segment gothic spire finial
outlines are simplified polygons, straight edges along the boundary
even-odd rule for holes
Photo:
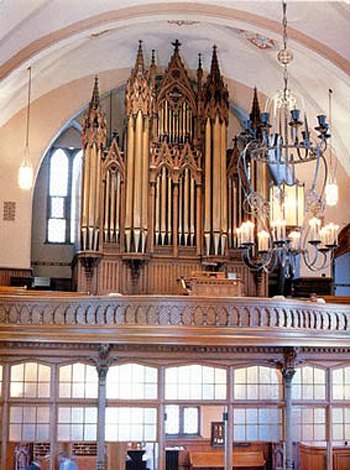
[[[213,51],[211,64],[211,68],[210,75],[216,80],[220,80],[221,75],[217,56],[217,47],[215,44],[213,47]]]
[[[94,85],[92,97],[90,104],[92,107],[96,108],[98,107],[100,103],[99,92],[99,86],[98,77],[96,74]]]
[[[175,42],[170,43],[174,46],[174,52],[178,52],[179,48],[181,45],[180,41],[177,39],[176,38]]]
[[[198,70],[201,70],[202,68],[202,54],[200,53],[198,53]]]
[[[155,65],[155,49],[152,49],[151,61],[151,65]]]
[[[134,69],[135,73],[138,70],[144,70],[144,62],[142,46],[142,40],[139,40],[138,52]]]
[[[250,119],[253,129],[257,129],[257,128],[261,123],[261,116],[259,102],[257,93],[257,89],[258,88],[254,87],[254,92],[252,106],[250,115]]]

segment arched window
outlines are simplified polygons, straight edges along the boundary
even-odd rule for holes
[[[187,365],[189,366],[171,367],[166,369],[165,376],[165,399],[170,400],[186,399],[193,400],[219,400],[226,399],[226,390],[227,374],[225,369],[211,367],[198,365]]]
[[[98,380],[96,368],[92,366],[81,363],[77,363],[59,367],[59,398],[97,398],[98,394]]]
[[[157,370],[158,369],[137,364],[124,364],[110,367],[107,375],[106,388],[107,388],[106,393],[108,399],[157,399]]]
[[[75,236],[75,230],[77,218],[77,208],[78,184],[80,172],[82,151],[57,148],[52,151],[50,159],[49,168],[48,201],[47,236],[47,241],[51,243],[73,243]]]
[[[234,370],[234,400],[277,400],[282,398],[282,385],[281,374],[276,368],[261,366],[252,366]]]
[[[11,366],[10,381],[10,398],[46,398],[50,397],[51,367],[33,362],[28,362]]]

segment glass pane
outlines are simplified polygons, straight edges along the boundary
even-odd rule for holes
[[[50,196],[66,196],[68,189],[68,157],[62,149],[57,149],[54,153],[51,158],[50,171]]]
[[[58,422],[61,423],[70,423],[71,421],[71,409],[68,407],[60,407],[58,411]]]
[[[179,406],[175,405],[170,405],[165,407],[166,414],[165,431],[168,434],[178,434],[180,430],[179,427]]]
[[[9,431],[9,440],[17,442],[17,441],[21,441],[21,425],[15,424],[10,424]]]
[[[24,408],[23,406],[23,423],[35,423],[36,421],[36,408],[34,407],[25,406]]]
[[[199,430],[198,427],[198,408],[194,407],[186,407],[188,408],[184,408],[184,433],[187,434],[197,434]]]
[[[13,423],[21,423],[22,421],[22,408],[20,407],[11,407],[10,410],[10,422]]]
[[[71,384],[67,383],[61,383],[59,387],[59,396],[62,398],[66,398],[71,396]]]
[[[29,381],[36,382],[38,379],[38,364],[36,363],[26,363],[25,366],[25,381]]]
[[[61,197],[51,197],[51,210],[50,217],[53,218],[64,218],[64,206],[65,198]]]
[[[84,410],[83,408],[79,408],[76,407],[72,408],[72,423],[83,423],[84,419]]]
[[[61,366],[59,370],[59,378],[60,382],[67,382],[71,381],[72,366],[70,365],[66,366]]]
[[[39,382],[48,382],[50,381],[51,373],[51,368],[48,366],[43,365],[39,364],[39,369],[38,376]]]
[[[49,438],[49,425],[45,424],[39,424],[41,425],[37,425],[36,432],[36,439],[37,441],[48,440]]]
[[[50,412],[48,407],[38,407],[37,410],[37,422],[40,423],[49,423],[50,419]]]
[[[67,441],[71,440],[70,429],[70,425],[66,424],[58,424],[57,431],[58,429],[58,440],[61,441]]]
[[[88,423],[96,424],[97,422],[97,408],[85,408],[85,422]]]
[[[39,383],[38,390],[38,397],[49,397],[50,395],[50,383]]]
[[[86,424],[84,428],[84,439],[90,441],[95,441],[96,439],[97,434],[96,425],[88,424]]]
[[[51,242],[64,243],[66,239],[65,233],[66,231],[66,220],[64,219],[49,219],[48,224],[48,241]]]
[[[24,373],[24,364],[18,364],[20,365],[15,365],[11,367],[11,381],[23,381]]]
[[[79,151],[74,158],[73,164],[72,175],[72,180],[71,203],[71,229],[70,240],[73,244],[75,240],[76,233],[79,217],[80,183],[81,179],[82,157],[82,151]]]
[[[16,398],[16,397],[18,398],[23,396],[23,383],[13,382],[12,381],[10,388],[10,396]]]
[[[23,440],[34,441],[35,439],[35,425],[33,424],[24,424],[22,427],[22,438]]]

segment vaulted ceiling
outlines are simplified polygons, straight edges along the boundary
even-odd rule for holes
[[[86,103],[90,96],[86,90],[92,87],[92,77],[99,73],[102,92],[119,85],[126,79],[134,62],[138,40],[143,39],[146,59],[150,57],[151,49],[155,49],[157,62],[160,71],[166,66],[172,51],[171,42],[178,38],[182,44],[181,53],[187,68],[196,70],[199,51],[203,56],[203,67],[208,70],[213,43],[217,45],[221,69],[230,89],[231,99],[246,112],[249,106],[248,94],[241,93],[242,87],[257,87],[261,95],[268,96],[282,85],[282,71],[276,59],[277,52],[281,47],[281,26],[282,6],[280,1],[204,0],[196,1],[120,0],[0,0],[0,100],[0,126],[4,125],[26,106],[27,68],[31,64],[33,76],[33,101],[45,98],[50,100],[58,89],[67,96],[71,93],[75,95],[74,106],[65,110],[57,125],[57,129]],[[290,86],[303,96],[309,114],[328,113],[328,88],[334,90],[334,141],[338,155],[345,169],[350,169],[350,136],[349,127],[350,105],[350,6],[348,2],[314,1],[290,1],[288,5],[289,47],[294,52],[294,61],[290,68]],[[63,104],[56,100],[46,106],[46,110]],[[78,91],[76,83],[86,83],[86,88]]]

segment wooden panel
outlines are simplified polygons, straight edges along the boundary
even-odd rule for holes
[[[326,470],[326,448],[313,447],[300,444],[299,448],[300,454],[300,470]]]
[[[11,278],[15,279],[19,281],[20,281],[20,278],[27,279],[31,278],[32,276],[32,270],[30,269],[18,269],[4,268],[0,268],[0,286],[9,286],[14,284],[11,284]],[[21,285],[20,282],[15,284],[17,285]]]
[[[333,470],[349,470],[350,468],[350,448],[333,448]]]

